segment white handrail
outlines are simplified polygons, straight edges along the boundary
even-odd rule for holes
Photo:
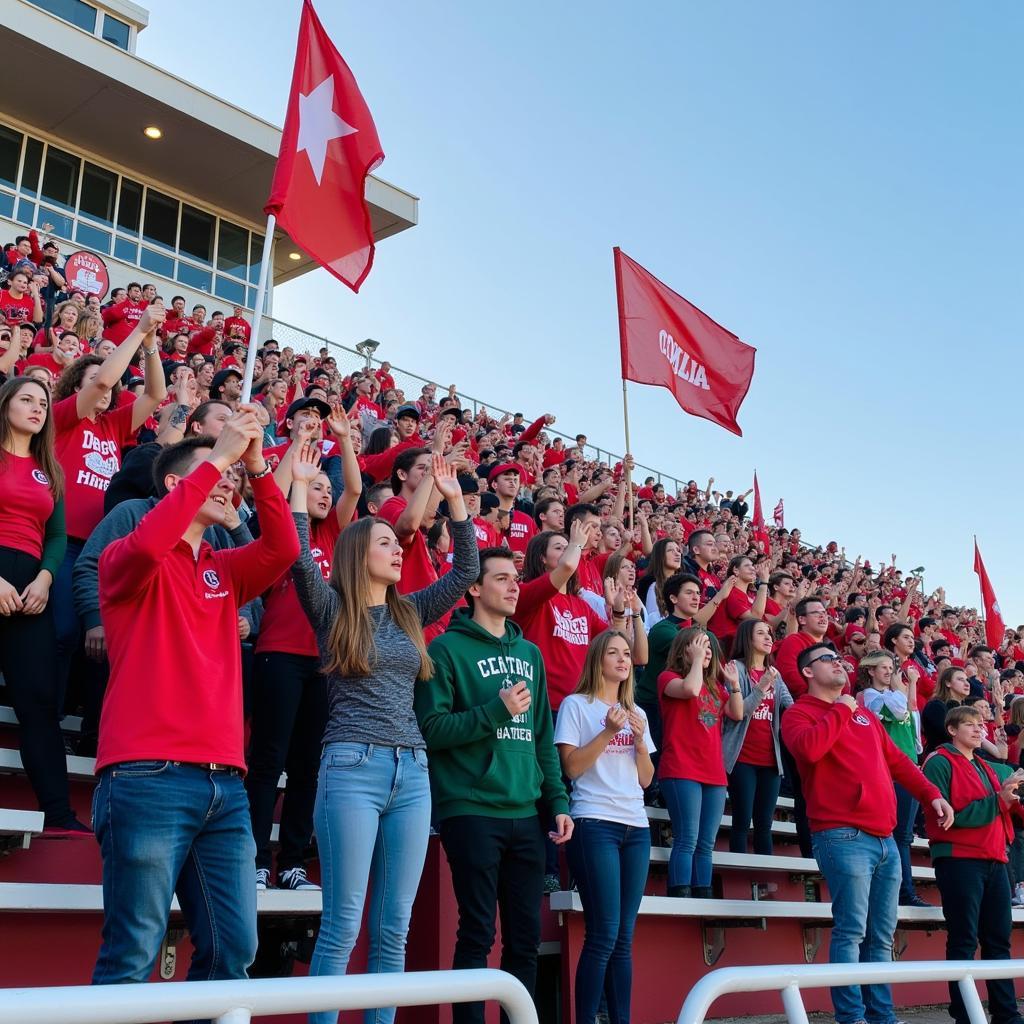
[[[0,1023],[15,1024],[152,1024],[169,1020],[212,1018],[218,1024],[248,1024],[252,1016],[497,1000],[508,1015],[511,1024],[539,1024],[532,998],[518,979],[495,968],[469,970],[198,982],[149,983],[114,986],[80,986],[0,989]]]
[[[801,989],[870,984],[898,984],[914,982],[958,981],[971,1024],[986,1024],[987,1019],[975,984],[976,980],[1015,979],[1024,976],[1024,960],[970,961],[905,962],[793,965],[769,965],[718,969],[706,975],[691,989],[679,1013],[676,1024],[703,1024],[713,1002],[724,994],[759,991],[780,991],[789,1024],[807,1024],[807,1016],[801,994]]]

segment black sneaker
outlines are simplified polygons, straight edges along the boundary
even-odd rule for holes
[[[320,887],[308,879],[306,869],[302,867],[296,867],[279,872],[278,885],[280,889],[301,890],[320,890]]]

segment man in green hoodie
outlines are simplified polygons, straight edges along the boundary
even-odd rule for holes
[[[490,548],[480,551],[480,577],[467,591],[468,612],[456,612],[447,631],[428,646],[434,665],[433,679],[416,684],[415,710],[429,753],[433,803],[459,909],[459,924],[453,964],[454,969],[484,968],[494,942],[496,910],[500,907],[502,926],[502,968],[517,977],[532,994],[535,986],[545,855],[538,800],[554,815],[555,831],[548,834],[555,844],[565,844],[574,830],[556,751],[542,654],[508,618],[515,610],[520,592],[516,569],[508,548]],[[454,1004],[452,1024],[484,1024],[483,1003]]]

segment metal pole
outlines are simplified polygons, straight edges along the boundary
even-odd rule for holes
[[[959,979],[958,983],[963,1002],[971,1024],[986,1024],[987,1018],[977,990],[976,984],[973,976],[969,974]]]
[[[628,502],[628,529],[631,535],[634,528],[634,515],[631,484],[631,472],[625,460],[625,456],[630,455],[631,451],[628,414],[628,402],[627,383],[624,377],[622,382],[625,445],[623,484]]]
[[[808,1017],[799,986],[794,983],[790,983],[783,989],[781,994],[783,1004],[789,1024],[808,1024]]]
[[[269,274],[276,218],[274,214],[268,215],[256,295],[252,329],[246,359],[241,400],[242,404],[250,402],[256,352],[259,346],[259,336]]]
[[[251,1015],[248,1009],[243,1007],[239,1007],[228,1011],[215,1019],[215,1024],[250,1024],[251,1020]]]

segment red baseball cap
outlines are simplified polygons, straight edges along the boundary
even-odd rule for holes
[[[503,473],[513,472],[520,477],[522,472],[520,465],[513,463],[503,463],[495,466],[490,469],[488,475],[488,481],[490,482]]]

